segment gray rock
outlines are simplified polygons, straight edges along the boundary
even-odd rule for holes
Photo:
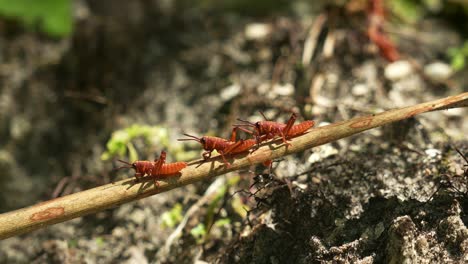
[[[433,81],[439,82],[442,81],[447,80],[453,73],[453,69],[448,64],[441,62],[434,62],[430,64],[429,64],[424,67],[424,71],[425,75]]]
[[[384,76],[388,79],[392,81],[395,81],[404,78],[408,76],[413,72],[413,68],[411,64],[407,61],[400,60],[402,61],[397,61],[392,63],[388,65],[387,66],[384,71]]]

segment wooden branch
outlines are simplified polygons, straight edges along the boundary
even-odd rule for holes
[[[373,115],[355,118],[350,120],[312,129],[307,134],[291,139],[292,146],[287,147],[279,140],[261,145],[259,149],[250,154],[240,155],[233,159],[231,168],[225,168],[220,158],[214,158],[200,165],[200,160],[194,161],[176,177],[170,177],[159,181],[159,187],[154,186],[153,181],[149,178],[139,183],[135,183],[132,177],[128,179],[47,201],[29,207],[6,213],[0,215],[0,240],[58,223],[113,207],[186,185],[207,179],[269,160],[276,159],[286,155],[303,151],[307,149],[327,143],[373,128],[415,116],[425,112],[464,106],[468,106],[468,92],[463,94],[399,109],[391,110]]]

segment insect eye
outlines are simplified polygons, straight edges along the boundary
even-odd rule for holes
[[[206,142],[205,138],[203,136],[200,140],[200,143],[205,144]]]
[[[132,166],[135,170],[136,168],[136,163],[132,163]]]
[[[256,122],[255,125],[257,128],[260,128],[260,122]]]

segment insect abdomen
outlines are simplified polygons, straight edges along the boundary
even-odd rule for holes
[[[154,176],[175,174],[179,172],[183,169],[187,167],[187,163],[185,162],[174,162],[176,163],[163,164],[159,172]]]
[[[287,137],[294,137],[298,136],[302,134],[312,127],[314,126],[315,122],[311,120],[309,120],[293,126],[292,125],[291,129],[288,134]]]
[[[234,154],[244,152],[250,149],[254,145],[256,144],[256,140],[254,139],[246,139],[248,140],[243,140],[241,144],[233,149],[232,150],[230,153],[230,154]]]

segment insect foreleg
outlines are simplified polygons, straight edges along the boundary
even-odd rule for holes
[[[206,160],[210,158],[211,156],[211,152],[213,151],[204,151],[202,155],[204,160]]]
[[[136,172],[135,175],[135,181],[138,182],[140,178],[144,176],[144,173]]]

